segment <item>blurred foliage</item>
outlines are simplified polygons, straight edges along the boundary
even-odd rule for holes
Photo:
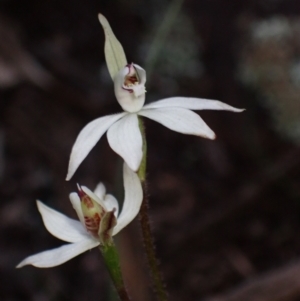
[[[274,120],[273,124],[280,133],[298,143],[300,142],[300,101],[299,97],[300,93],[300,21],[296,18],[290,18],[282,16],[273,16],[267,19],[251,20],[244,29],[247,37],[244,39],[243,50],[241,54],[239,78],[246,84],[257,90],[263,103],[269,108]]]

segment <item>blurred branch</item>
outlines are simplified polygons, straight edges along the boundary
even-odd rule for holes
[[[182,5],[184,0],[173,0],[171,4],[170,4],[161,24],[160,25],[156,30],[156,34],[154,37],[153,42],[152,42],[145,61],[145,68],[147,71],[147,77],[150,78],[152,74],[153,70],[155,64],[160,51],[164,44],[164,40],[166,39],[175,20],[180,11]]]
[[[23,80],[27,80],[44,89],[51,81],[52,77],[35,59],[35,58],[28,53],[21,44],[20,34],[14,21],[0,14],[0,87],[12,86]]]
[[[19,30],[19,25],[14,20],[0,14],[0,88],[6,88],[13,87],[23,82],[28,82],[32,84],[36,87],[47,93],[52,102],[56,102],[60,105],[68,106],[68,108],[77,111],[78,115],[85,114],[89,116],[91,112],[99,109],[99,103],[91,98],[100,99],[102,107],[110,104],[110,97],[106,98],[104,92],[97,89],[92,89],[89,87],[85,90],[79,88],[83,82],[88,83],[92,82],[91,78],[87,79],[89,74],[81,74],[84,72],[79,68],[76,69],[76,62],[66,58],[61,62],[60,67],[64,72],[63,76],[67,78],[77,77],[77,82],[73,86],[67,81],[57,78],[53,72],[48,70],[22,45],[21,38],[22,30]],[[51,51],[44,53],[45,60],[50,66],[54,65]],[[74,67],[71,70],[70,66]]]

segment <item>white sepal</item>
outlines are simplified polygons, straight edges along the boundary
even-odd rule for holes
[[[222,102],[216,100],[204,99],[200,98],[180,97],[170,97],[172,98],[168,98],[153,102],[144,106],[143,109],[153,109],[171,107],[177,107],[194,110],[224,110],[236,112],[241,112],[245,110],[243,109],[239,109],[231,106]]]
[[[65,180],[69,180],[74,174],[78,167],[88,154],[102,136],[112,124],[124,116],[127,113],[119,113],[121,114],[110,115],[106,116],[96,119],[89,123],[82,129],[77,138],[73,146],[69,162],[69,167],[67,176]]]
[[[82,211],[81,205],[81,201],[77,193],[75,192],[73,192],[69,194],[69,198],[74,210],[75,210],[79,219],[83,226],[84,225],[85,225],[84,217]]]
[[[142,158],[143,154],[142,149],[142,138],[138,123],[138,118],[136,114],[128,114],[111,126],[107,132],[107,136],[109,144],[114,151],[122,157],[132,170],[137,171],[140,165]]]
[[[119,209],[119,205],[117,200],[113,195],[109,194],[106,194],[104,198],[104,202],[108,211],[113,211],[111,210],[115,209],[114,213],[116,217],[118,217]]]
[[[98,17],[101,24],[103,28],[105,35],[105,45],[104,49],[107,66],[110,74],[113,80],[114,80],[115,75],[127,64],[126,56],[122,46],[115,36],[107,20],[103,15],[99,14]]]
[[[105,205],[105,207],[107,211],[111,211],[114,209],[115,209],[115,213],[114,211],[116,217],[118,216],[119,206],[117,199],[112,195],[110,194],[106,194],[106,189],[103,183],[99,183],[96,187],[94,191],[94,193],[98,198],[102,200]]]
[[[139,179],[136,173],[132,171],[126,163],[124,163],[123,168],[124,187],[125,191],[125,196],[122,210],[118,218],[117,224],[113,230],[113,235],[115,235],[132,221],[137,215],[140,209],[142,203],[143,197],[143,190]]]
[[[106,189],[103,183],[101,181],[96,187],[94,191],[94,194],[101,199],[104,199],[106,193]]]
[[[75,243],[64,245],[55,249],[49,250],[30,256],[26,258],[16,266],[20,268],[26,265],[32,265],[36,267],[43,268],[47,268],[57,266],[64,263],[69,260],[86,251],[95,247],[100,244],[98,241],[89,238]]]
[[[181,108],[173,107],[168,108],[150,109],[146,109],[139,112],[139,116],[140,115],[144,116],[160,123],[166,127],[172,130],[180,133],[187,134],[195,135],[210,139],[215,139],[215,134],[208,126],[199,115],[190,110]]]
[[[64,241],[73,243],[78,242],[87,238],[90,238],[83,226],[79,221],[72,219],[49,207],[37,200],[37,206],[39,211],[41,215],[45,226],[48,231],[54,236]]]

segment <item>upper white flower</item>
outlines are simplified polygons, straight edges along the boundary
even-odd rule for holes
[[[142,138],[139,127],[138,119],[138,115],[146,117],[158,122],[172,130],[185,134],[195,135],[211,139],[215,139],[215,134],[199,116],[190,110],[226,110],[236,112],[240,112],[244,110],[235,108],[219,101],[205,99],[181,97],[175,97],[163,99],[144,106],[145,94],[146,73],[144,69],[135,64],[127,64],[126,57],[122,46],[115,36],[107,20],[103,15],[99,14],[99,20],[103,27],[106,39],[104,49],[108,70],[114,82],[114,89],[116,97],[124,112],[118,114],[106,116],[96,119],[86,125],[79,134],[72,149],[69,164],[68,173],[66,179],[69,180],[73,175],[78,167],[101,137],[107,131],[108,142],[113,150],[120,155],[132,170],[137,171],[140,165],[143,154],[142,151]]]
[[[121,70],[114,78],[114,88],[116,97],[124,112],[117,114],[105,116],[94,120],[86,125],[79,134],[73,146],[70,158],[67,180],[71,178],[79,166],[97,142],[107,130],[108,143],[114,151],[120,155],[132,170],[137,171],[143,155],[142,150],[142,138],[139,127],[138,119],[138,115],[146,117],[158,122],[170,129],[180,133],[195,135],[210,139],[214,139],[215,135],[202,118],[191,110],[224,110],[236,112],[244,111],[215,100],[181,97],[173,97],[164,99],[145,105],[145,93],[146,71],[139,66],[131,63]]]
[[[101,182],[96,188],[93,194],[86,186],[79,187],[79,195],[76,193],[70,193],[70,200],[77,214],[80,221],[72,219],[50,208],[38,200],[37,203],[38,209],[41,214],[45,226],[52,235],[62,240],[71,243],[58,248],[42,252],[28,257],[18,264],[17,268],[30,264],[37,267],[44,268],[56,266],[65,262],[84,252],[97,246],[104,240],[108,240],[131,222],[136,216],[139,211],[143,197],[142,187],[136,174],[124,163],[123,171],[125,195],[123,207],[119,216],[118,213],[119,209],[117,200],[111,195],[105,193],[105,186]],[[95,206],[90,211],[86,211],[89,206],[85,207],[84,201],[93,202]]]

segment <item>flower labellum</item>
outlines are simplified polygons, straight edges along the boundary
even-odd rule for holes
[[[145,100],[145,95],[146,91],[145,89],[146,77],[146,73],[144,69],[137,65],[132,63],[133,64],[129,64],[120,70],[116,75],[114,79],[114,87],[115,93],[117,100],[123,109],[124,111],[131,112],[138,112],[143,107]]]
[[[99,238],[102,245],[111,242],[112,236],[113,227],[117,224],[117,220],[114,212],[116,212],[116,207],[109,211],[108,211],[93,199],[93,195],[90,193],[88,194],[84,192],[82,188],[78,184],[78,195],[81,201],[81,207],[84,220],[85,226],[88,232],[92,234],[95,238]]]
[[[129,91],[130,93],[134,93],[135,97],[138,97],[146,93],[144,83],[145,85],[145,72],[139,76],[138,71],[133,63],[126,66],[129,70],[128,69],[128,73],[125,77],[123,87],[124,89]],[[141,83],[139,77],[143,77],[143,83]]]

